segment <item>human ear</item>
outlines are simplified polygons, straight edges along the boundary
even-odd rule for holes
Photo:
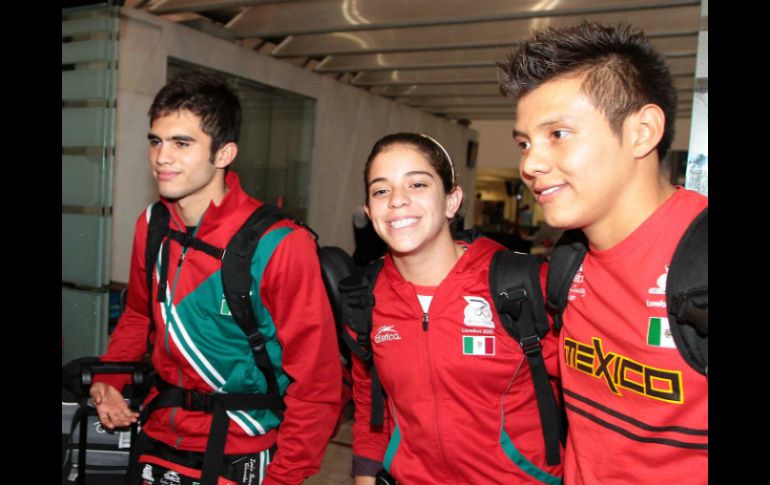
[[[450,219],[455,216],[456,213],[459,209],[463,199],[463,190],[459,185],[454,187],[452,191],[446,195],[447,204],[446,207],[445,216]]]
[[[218,149],[215,155],[214,162],[214,166],[217,168],[223,169],[230,165],[233,162],[237,155],[238,149],[237,144],[233,142],[228,142],[222,146]]]
[[[658,105],[652,104],[646,104],[632,116],[632,132],[633,154],[636,159],[644,158],[656,149],[662,138],[665,128],[665,115],[662,109]]]

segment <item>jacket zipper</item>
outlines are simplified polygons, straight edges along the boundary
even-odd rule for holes
[[[166,307],[167,320],[171,318],[171,307],[173,304],[173,300],[182,265],[184,261],[188,248],[182,248],[182,251],[177,266],[174,279],[170,293],[167,298]],[[172,431],[176,436],[175,447],[181,444],[182,438],[175,426],[175,418],[180,407],[173,407],[169,419],[169,424]],[[170,358],[171,354],[169,346],[169,326],[167,322],[165,326],[165,349],[168,357]],[[181,388],[183,383],[183,373],[181,367],[178,365],[178,381],[177,386]],[[165,242],[170,245],[170,239]]]
[[[170,293],[167,298],[165,303],[166,309],[167,320],[171,320],[171,308],[173,304],[176,288],[184,261],[190,247],[182,247]],[[182,438],[175,426],[175,417],[180,407],[173,407],[169,419],[169,424],[172,431],[176,436],[175,446],[181,445]],[[168,323],[165,324],[165,348],[167,356],[171,356],[168,337],[169,327]],[[177,367],[179,377],[177,386],[181,388],[183,384],[183,372],[180,364]],[[194,237],[200,227],[203,215],[202,215],[192,234]],[[164,244],[171,244],[171,240],[169,237]]]
[[[429,316],[427,312],[424,312],[422,321],[424,334],[424,343],[428,372],[428,378],[431,390],[434,397],[437,396],[433,378],[433,368],[431,362],[427,333],[429,326]],[[448,470],[455,476],[458,476],[450,466],[444,452],[444,448],[441,440],[439,426],[439,409],[440,407],[437,399],[434,399],[435,425],[436,441],[437,439],[439,455],[444,464],[444,468]]]

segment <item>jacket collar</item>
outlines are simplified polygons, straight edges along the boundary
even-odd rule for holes
[[[486,237],[481,237],[470,243],[461,243],[467,244],[467,248],[463,255],[460,257],[447,275],[445,279],[452,277],[481,271],[487,267],[492,256],[495,252],[501,249],[505,249],[502,245]],[[392,256],[389,251],[385,257],[383,271],[387,279],[396,288],[402,285],[412,285],[404,279],[393,262]]]
[[[227,189],[226,194],[218,206],[212,200],[208,206],[199,225],[204,226],[217,225],[222,221],[244,209],[247,209],[249,213],[263,204],[257,200],[257,205],[251,205],[256,201],[242,190],[238,174],[231,170],[226,175],[225,182]],[[184,226],[183,220],[177,210],[177,204],[162,196],[159,198],[165,206],[169,209],[173,223],[178,226],[178,230],[182,230]]]

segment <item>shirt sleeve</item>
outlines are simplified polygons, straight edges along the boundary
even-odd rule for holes
[[[99,358],[103,361],[113,361],[118,362],[139,361],[147,351],[147,339],[151,322],[148,313],[148,298],[149,292],[147,288],[145,268],[145,250],[148,224],[145,211],[137,219],[132,249],[126,307],[119,320],[117,325],[110,338],[106,353]],[[103,382],[112,385],[121,391],[125,385],[131,382],[131,376],[120,374],[96,374],[93,382]]]
[[[306,230],[297,228],[285,237],[276,249],[265,270],[260,289],[261,296],[276,325],[277,337],[282,349],[282,369],[291,379],[284,398],[286,408],[283,421],[278,429],[277,452],[267,471],[263,484],[299,484],[319,470],[327,444],[341,411],[342,380],[340,359],[333,316],[321,275],[315,241]]]
[[[351,474],[352,477],[361,476],[368,476],[375,477],[383,469],[382,462],[372,460],[355,454],[352,456],[353,462]]]

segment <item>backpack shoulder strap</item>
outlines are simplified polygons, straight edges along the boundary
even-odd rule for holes
[[[693,221],[679,241],[670,265],[666,283],[666,296],[670,329],[676,345],[685,361],[702,375],[708,376],[708,208],[705,208]]]
[[[246,334],[257,365],[266,378],[268,387],[268,394],[280,395],[273,367],[266,352],[265,345],[266,340],[258,328],[258,323],[250,297],[253,280],[251,273],[251,261],[261,238],[272,225],[288,216],[281,213],[276,206],[265,204],[254,211],[233,236],[228,244],[222,259],[221,273],[225,299],[234,320]]]
[[[157,201],[150,207],[150,219],[148,223],[147,238],[145,250],[146,282],[148,290],[148,313],[152,320],[153,309],[152,286],[153,280],[153,273],[157,262],[157,258],[160,247],[168,232],[170,217],[167,207],[161,202]]]
[[[377,427],[382,427],[384,422],[384,393],[373,363],[370,338],[372,327],[372,312],[375,302],[373,291],[377,277],[384,264],[384,259],[380,258],[370,263],[341,281],[339,285],[341,296],[341,317],[345,325],[355,332],[356,338],[352,338],[344,327],[340,326],[340,335],[345,345],[360,358],[369,365],[371,380],[371,408],[370,425]]]
[[[366,362],[371,363],[371,354],[370,335],[372,327],[372,312],[375,302],[373,292],[377,276],[384,263],[383,258],[374,261],[340,281],[339,286],[341,298],[341,317],[343,324],[354,331],[357,336],[355,340],[345,331],[342,332],[343,341],[353,353]]]
[[[553,318],[555,330],[560,331],[563,324],[562,317],[567,304],[570,286],[588,250],[588,243],[581,230],[571,230],[564,233],[555,247],[551,257],[547,275],[546,294],[546,308]]]
[[[339,285],[342,281],[360,271],[351,256],[341,248],[333,246],[318,247],[318,255],[322,277],[326,291],[334,317],[339,347],[343,362],[346,367],[350,369],[350,348],[344,337],[350,338],[345,329],[343,306],[343,295]]]
[[[489,268],[490,288],[495,306],[501,315],[506,315],[502,323],[509,335],[518,341],[534,336],[541,338],[545,336],[549,329],[542,293],[539,275],[542,257],[505,250],[499,250],[493,257]]]
[[[146,339],[147,351],[152,354],[152,346],[151,335],[154,319],[153,310],[155,301],[152,290],[153,288],[153,275],[161,245],[169,230],[170,215],[168,209],[160,200],[150,206],[150,218],[148,224],[145,252],[145,264],[146,284],[148,295],[147,303],[148,305],[147,313],[149,320]],[[162,277],[159,281],[158,293],[165,296],[165,282]]]
[[[532,377],[546,451],[546,459],[549,466],[561,463],[559,442],[565,439],[565,429],[559,408],[546,369],[540,341],[547,333],[549,329],[540,282],[540,267],[543,261],[540,257],[501,249],[492,258],[489,270],[489,284],[494,303],[506,332],[519,343],[527,359]]]

